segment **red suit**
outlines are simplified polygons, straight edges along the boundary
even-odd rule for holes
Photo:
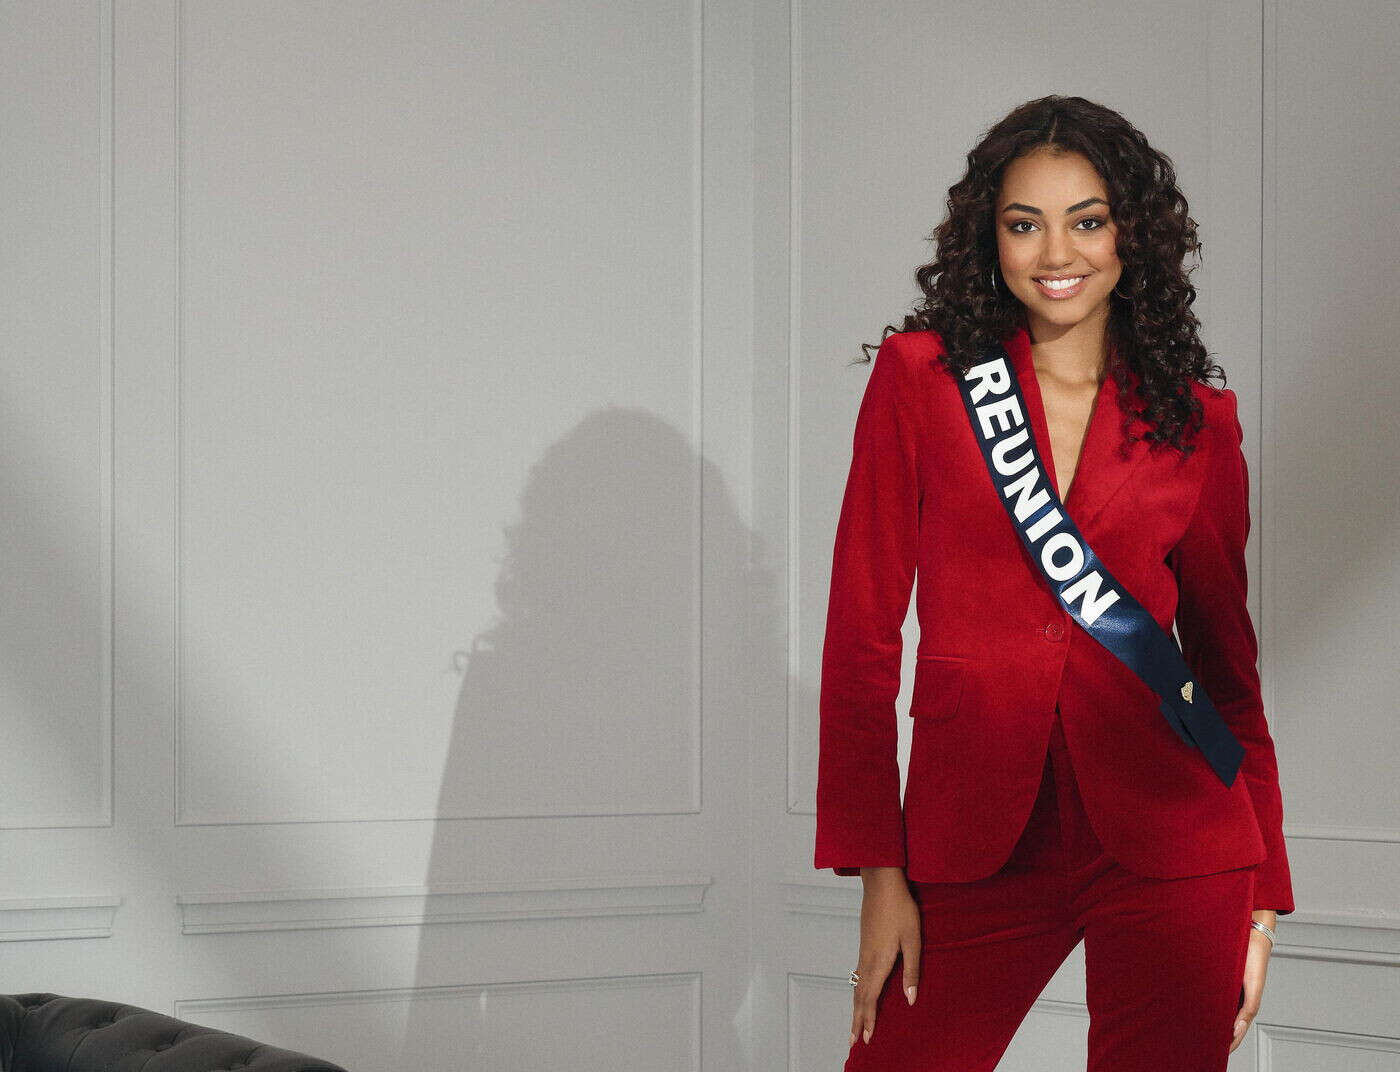
[[[1008,860],[1037,800],[1057,704],[1088,820],[1106,852],[1135,874],[1156,878],[1194,877],[1256,864],[1253,907],[1290,913],[1293,902],[1275,754],[1260,695],[1256,639],[1247,606],[1248,477],[1234,391],[1192,383],[1206,418],[1191,456],[1139,440],[1124,450],[1117,381],[1108,375],[1099,391],[1065,509],[1105,567],[1168,632],[1175,626],[1187,663],[1246,752],[1239,775],[1228,788],[1164,720],[1152,690],[1073,620],[1028,555],[992,485],[956,384],[938,358],[943,343],[934,331],[890,335],[880,346],[857,417],[852,462],[836,534],[821,679],[815,866],[852,876],[863,866],[902,866],[914,882],[966,882],[992,875]],[[909,714],[914,718],[905,798],[901,804],[896,750],[903,622],[915,577],[920,638]],[[1015,366],[1040,456],[1054,478],[1053,456],[1027,332],[1021,327],[1002,340]]]

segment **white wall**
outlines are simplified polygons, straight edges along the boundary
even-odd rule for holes
[[[739,1066],[749,948],[746,607],[752,345],[749,9],[736,3],[409,4],[135,0],[129,3],[6,4],[3,13],[6,340],[3,359],[5,576],[0,827],[0,991],[88,994],[144,1005],[324,1056],[357,1070],[569,1067],[700,1069]]]
[[[1299,908],[1282,922],[1262,1015],[1235,1063],[1277,1069],[1399,1069],[1400,866],[1388,611],[1396,599],[1395,366],[1382,342],[1395,320],[1387,176],[1396,165],[1393,4],[1321,10],[1288,1],[1132,5],[666,3],[108,3],[0,6],[4,245],[0,508],[7,552],[0,612],[0,992],[43,990],[127,1000],[335,1059],[353,1070],[838,1068],[847,1038],[860,883],[811,871],[817,674],[830,545],[864,371],[845,364],[913,299],[911,277],[967,149],[1011,105],[1048,92],[1078,93],[1119,108],[1175,159],[1207,246],[1197,282],[1208,341],[1242,399],[1255,496],[1254,590]],[[1082,1067],[1083,960],[1075,953],[1029,1017],[1006,1065]]]

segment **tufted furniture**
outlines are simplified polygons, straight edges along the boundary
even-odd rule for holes
[[[341,1066],[137,1007],[107,1001],[40,994],[0,995],[0,1072],[217,1072],[234,1069],[252,1072],[347,1072]]]

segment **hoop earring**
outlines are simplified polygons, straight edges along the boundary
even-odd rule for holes
[[[991,289],[994,295],[998,292],[996,264],[994,263],[991,268],[990,276],[991,284]]]
[[[1123,294],[1119,292],[1117,285],[1114,286],[1112,293],[1126,300],[1131,301],[1132,297],[1131,295]]]

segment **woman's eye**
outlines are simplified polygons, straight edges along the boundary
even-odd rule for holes
[[[1106,225],[1103,219],[1090,217],[1092,218],[1086,218],[1080,221],[1080,224],[1087,223],[1092,223],[1096,225],[1088,230],[1096,230]]]
[[[1031,221],[1027,220],[1019,220],[1021,221],[1016,221],[1009,226],[1008,230],[1013,233],[1022,234],[1027,233],[1026,231],[1018,230],[1016,229],[1022,224],[1031,224]]]

